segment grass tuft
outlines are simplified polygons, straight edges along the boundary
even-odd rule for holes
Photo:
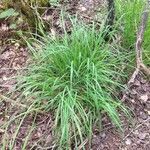
[[[90,28],[82,24],[73,23],[72,33],[69,35],[65,33],[62,37],[53,37],[48,36],[42,37],[39,44],[37,41],[38,49],[28,43],[29,46],[33,55],[33,60],[26,73],[21,79],[18,87],[23,90],[23,95],[25,95],[27,100],[31,102],[34,107],[47,111],[51,111],[54,115],[55,123],[55,135],[60,148],[63,149],[71,147],[73,143],[76,148],[83,142],[84,138],[88,136],[90,137],[92,133],[92,126],[98,118],[99,122],[103,113],[107,113],[113,123],[120,129],[122,129],[118,111],[118,107],[125,113],[129,113],[117,98],[117,90],[123,87],[120,80],[124,75],[122,72],[122,68],[124,56],[122,56],[118,49],[113,50],[103,40],[102,34],[103,29],[96,31],[94,26]]]

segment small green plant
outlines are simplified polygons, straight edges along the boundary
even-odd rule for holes
[[[92,133],[92,126],[98,119],[100,122],[102,113],[107,113],[114,124],[121,129],[121,124],[118,111],[119,107],[124,113],[129,113],[117,98],[117,89],[123,87],[119,81],[120,78],[124,76],[121,71],[121,69],[123,58],[117,49],[113,52],[109,47],[109,45],[104,42],[102,35],[103,29],[96,31],[94,26],[90,28],[84,25],[74,23],[71,35],[67,35],[66,31],[62,38],[58,37],[43,37],[37,45],[41,48],[35,49],[33,45],[28,44],[32,51],[33,57],[33,62],[30,66],[25,76],[21,77],[19,88],[23,90],[23,95],[25,95],[27,100],[29,100],[36,109],[38,108],[47,111],[52,111],[55,119],[55,133],[60,149],[69,149],[74,142],[74,147],[76,148],[83,142],[84,138],[88,136],[90,137]]]

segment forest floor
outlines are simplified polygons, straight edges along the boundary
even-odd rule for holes
[[[122,116],[122,122],[124,133],[122,134],[118,132],[115,127],[111,124],[107,118],[103,117],[103,127],[101,131],[96,128],[93,129],[92,146],[92,150],[150,150],[150,81],[146,79],[142,73],[136,77],[135,82],[128,85],[129,89],[122,94],[123,95],[122,100],[134,113],[132,120],[130,122]],[[22,46],[18,43],[14,42],[15,43],[3,44],[0,47],[0,109],[0,140],[4,136],[4,132],[1,126],[13,116],[17,114],[21,111],[22,108],[23,107],[16,103],[15,106],[13,103],[17,98],[19,94],[15,92],[10,98],[4,97],[8,92],[12,92],[15,88],[16,80],[12,78],[15,77],[19,71],[21,73],[26,66],[30,56],[26,47]],[[45,114],[39,113],[35,120],[36,128],[33,129],[32,133],[30,133],[30,138],[27,149],[31,149],[31,148],[40,150],[45,149],[53,149],[52,145],[53,141],[52,131],[53,121],[53,116],[49,113]],[[104,4],[101,0],[101,2],[90,0],[83,0],[79,3],[73,2],[68,4],[68,8],[70,9],[73,14],[77,12],[83,14],[80,16],[84,18],[86,21],[90,22],[90,21],[98,18],[95,14],[95,9]],[[20,150],[23,142],[29,131],[29,129],[32,125],[33,116],[28,115],[24,120],[24,122],[21,126],[19,132],[16,137],[15,143],[14,150]],[[17,122],[13,122],[9,127],[6,135],[8,142],[12,138],[16,129]],[[49,13],[54,19],[57,18],[58,14],[57,10],[50,11]],[[88,138],[84,144],[87,145],[87,150],[88,150]],[[7,34],[1,31],[4,29],[0,29],[2,34]]]

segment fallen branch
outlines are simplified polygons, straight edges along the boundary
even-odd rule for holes
[[[128,83],[129,84],[133,82],[134,82],[135,78],[139,72],[140,71],[141,71],[147,75],[148,76],[150,76],[150,68],[147,67],[143,62],[142,56],[143,48],[142,50],[142,45],[144,34],[147,24],[150,10],[150,0],[147,0],[147,3],[143,12],[141,20],[141,23],[138,30],[137,34],[137,38],[135,47],[136,53],[136,69],[133,74],[131,78]]]

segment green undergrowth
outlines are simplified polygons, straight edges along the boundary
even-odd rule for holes
[[[122,22],[123,38],[123,45],[124,47],[129,49],[129,48],[134,46],[136,39],[136,33],[139,23],[142,11],[143,11],[143,6],[144,2],[140,0],[128,0],[124,2],[125,1],[118,0],[117,1],[116,5],[118,18],[122,17]]]
[[[54,119],[54,133],[59,149],[70,149],[73,145],[77,150],[79,145],[81,146],[84,142],[85,138],[91,137],[92,133],[93,124],[97,123],[97,126],[101,121],[102,114],[107,114],[113,123],[120,130],[122,130],[118,109],[128,115],[128,112],[126,108],[118,99],[118,90],[123,89],[122,80],[127,77],[123,70],[125,64],[124,60],[128,58],[116,48],[112,50],[111,46],[103,40],[103,32],[103,28],[96,30],[94,24],[92,28],[76,22],[72,22],[72,33],[70,34],[65,33],[62,37],[51,37],[46,35],[33,42],[27,42],[32,54],[32,63],[29,65],[28,70],[25,74],[19,81],[18,90],[22,90],[22,94],[28,103],[31,103],[33,108],[45,111],[52,112]]]
[[[120,0],[116,0],[116,10],[117,18],[122,18],[120,19],[122,23],[120,25],[122,29],[122,46],[129,51],[131,51],[135,52],[135,48],[136,38],[137,33],[140,23],[142,15],[142,13],[144,9],[146,2],[146,0],[130,0],[124,1]],[[149,19],[146,30],[144,36],[143,47],[144,51],[143,56],[144,61],[148,66],[150,63],[150,48],[149,44],[150,38],[150,19]]]

